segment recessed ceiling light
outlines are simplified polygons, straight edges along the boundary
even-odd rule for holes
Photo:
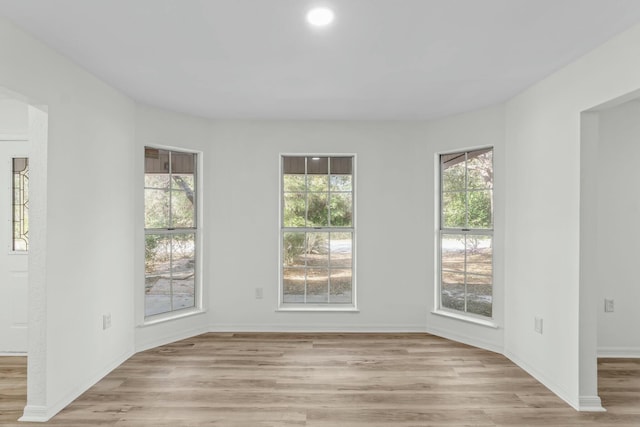
[[[309,24],[313,26],[319,27],[323,27],[328,25],[332,23],[334,19],[334,13],[331,9],[322,7],[312,9],[307,13],[306,18]]]

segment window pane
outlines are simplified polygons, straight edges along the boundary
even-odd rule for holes
[[[189,192],[172,190],[171,206],[172,210],[172,221],[171,228],[191,227],[195,227],[195,215],[194,196],[193,192]]]
[[[329,212],[328,207],[328,193],[308,193],[308,199],[307,226],[313,227],[324,226],[329,226],[329,221],[328,216]]]
[[[307,178],[307,191],[312,192],[328,192],[329,175],[308,175]]]
[[[442,191],[461,191],[465,189],[465,168],[464,153],[456,154],[452,159],[448,159],[446,156],[442,156]]]
[[[353,233],[349,232],[339,232],[341,233],[333,232],[330,237],[330,260],[332,268],[341,267],[347,267],[351,268],[353,265],[353,257],[352,253],[353,241]]]
[[[196,155],[192,153],[176,152],[171,152],[171,173],[175,175],[191,175],[195,174],[196,165],[195,163]]]
[[[465,236],[463,235],[443,234],[441,238],[441,266],[442,270],[447,270],[451,272],[464,273],[465,269]]]
[[[467,274],[467,312],[488,317],[492,317],[492,281],[490,277]]]
[[[466,271],[468,273],[485,275],[491,277],[492,275],[492,236],[482,235],[468,235],[466,240],[467,256],[467,266]]]
[[[185,233],[172,235],[172,280],[173,310],[177,310],[195,306],[195,233]]]
[[[353,227],[353,157],[282,156],[282,225],[284,229],[282,235],[283,288],[282,302],[318,304],[333,303],[352,303],[353,233],[349,231],[344,233],[335,231],[343,227]],[[306,227],[304,231],[294,232],[288,229]],[[336,281],[335,286],[331,285],[330,271]]]
[[[149,147],[145,147],[145,174],[168,174],[170,171],[170,164],[169,151],[165,150],[151,148]]]
[[[489,229],[493,227],[492,208],[492,190],[478,190],[468,192],[468,222],[469,228]]]
[[[307,157],[307,174],[313,174],[328,175],[328,157]]]
[[[283,227],[303,227],[306,225],[305,218],[305,193],[286,193],[284,196],[283,219]]]
[[[330,274],[330,303],[352,303],[352,269],[336,269],[332,268]],[[332,264],[333,266],[333,259]]]
[[[296,266],[301,267],[305,267],[305,233],[301,232],[300,233],[292,232],[285,232],[283,235],[283,263],[285,267]]]
[[[175,229],[187,228],[196,229],[196,185],[197,154],[178,152],[145,147],[145,229],[147,233],[151,230],[158,230],[157,234],[146,234],[145,239],[145,317],[196,306],[196,232]]]
[[[332,193],[330,203],[330,212],[331,226],[338,227],[352,227],[352,213],[353,209],[352,202],[352,193]]]
[[[283,302],[294,303],[305,303],[305,268],[283,268]]]
[[[165,190],[145,189],[145,228],[170,228],[169,207],[169,191]]]
[[[170,174],[151,174],[147,173],[145,176],[145,188],[166,189],[170,188],[169,187]]]
[[[441,170],[442,182],[441,197],[442,201],[441,228],[461,229],[457,234],[441,234],[441,307],[447,308],[488,317],[492,316],[492,279],[493,275],[492,258],[492,235],[470,234],[464,232],[475,229],[483,229],[491,231],[493,227],[493,179],[492,148],[466,152],[454,153],[441,156]]]
[[[352,191],[352,175],[332,175],[330,178],[330,187],[331,191],[344,191],[348,192]]]
[[[489,189],[493,188],[493,167],[492,150],[482,150],[469,153],[467,165],[468,181],[468,187],[472,189]]]
[[[327,268],[307,268],[307,303],[328,303],[328,289],[329,280]]]
[[[283,174],[300,174],[304,175],[306,168],[306,157],[284,156],[283,159]]]
[[[442,273],[441,300],[442,307],[462,311],[465,309],[465,297],[464,274],[453,273],[444,271]]]
[[[158,235],[147,235],[145,238],[145,315],[149,316],[171,311],[171,240],[170,236]]]
[[[331,157],[330,161],[331,163],[331,175],[352,175],[352,169],[353,157]]]
[[[310,232],[306,234],[306,260],[307,266],[319,266],[328,267],[329,263],[329,252],[328,248],[329,240],[329,233]]]
[[[171,186],[173,189],[185,191],[192,196],[195,188],[194,183],[194,175],[184,174],[172,174]]]
[[[283,188],[284,192],[305,192],[305,175],[284,175],[283,180]]]
[[[452,193],[444,193],[442,196],[442,226],[446,228],[466,228],[466,192],[454,192]]]

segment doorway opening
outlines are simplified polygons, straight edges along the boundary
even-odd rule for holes
[[[46,397],[46,247],[48,116],[47,107],[31,101],[22,95],[0,87],[0,188],[0,262],[0,354],[27,356],[27,407],[42,405]]]
[[[640,194],[638,190],[639,177],[635,163],[640,154],[640,92],[635,92],[583,112],[581,119],[580,263],[580,386],[581,406],[596,407],[611,405],[617,402],[600,402],[598,395],[598,370],[602,379],[618,366],[636,365],[640,360],[640,337],[637,333],[637,326],[640,322],[640,289],[637,285],[636,268],[640,231],[634,226],[640,215]],[[638,375],[627,369],[627,375],[621,381],[638,381]]]

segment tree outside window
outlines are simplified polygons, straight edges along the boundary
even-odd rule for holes
[[[491,318],[492,314],[493,286],[493,149],[485,149],[440,155],[441,188],[440,233],[440,308]]]

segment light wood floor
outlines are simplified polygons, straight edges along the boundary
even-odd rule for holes
[[[313,426],[360,427],[421,426],[509,426],[532,425],[561,426],[640,426],[640,359],[602,359],[599,363],[600,394],[607,413],[578,413],[503,356],[424,334],[205,334],[135,355],[84,394],[50,421],[50,425],[77,426]],[[25,426],[32,424],[14,422],[22,413],[26,398],[26,358],[0,357],[0,426]]]

